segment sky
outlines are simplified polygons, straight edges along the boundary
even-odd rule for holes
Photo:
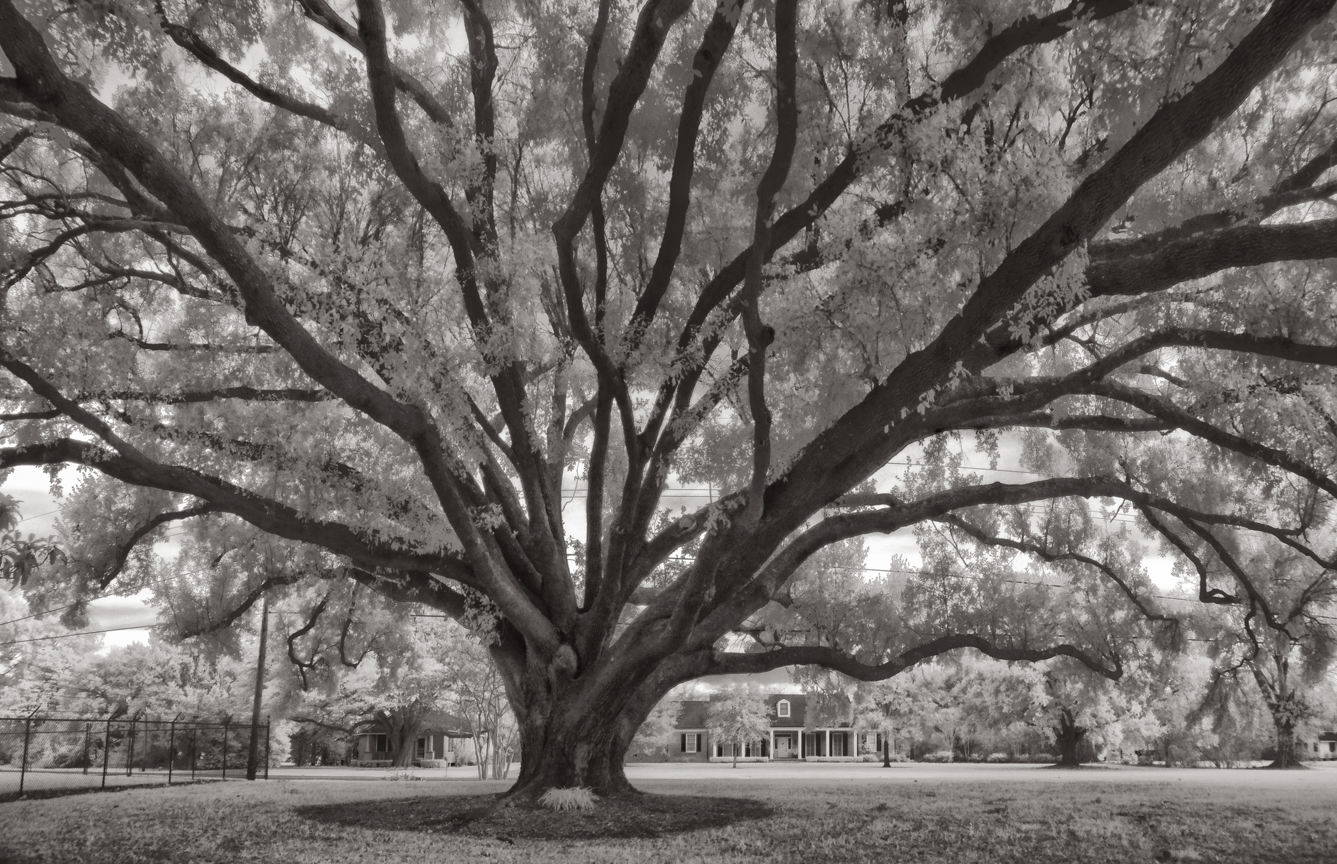
[[[147,626],[103,634],[103,650],[136,642],[148,642],[149,628],[156,621],[156,611],[145,603],[151,593],[146,591],[131,597],[108,597],[90,602],[88,609],[90,631],[124,627],[142,624]],[[31,533],[40,537],[55,534],[60,502],[50,494],[48,478],[39,468],[18,467],[0,487],[0,491],[19,500],[22,520],[18,528],[25,534]],[[66,471],[66,488],[75,481],[73,472]]]

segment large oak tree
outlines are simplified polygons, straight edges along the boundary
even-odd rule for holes
[[[187,633],[237,619],[261,593],[312,580],[359,584],[390,601],[424,604],[463,620],[491,646],[521,727],[520,795],[571,784],[624,792],[623,754],[641,722],[670,687],[702,675],[812,664],[876,680],[943,652],[969,647],[1006,660],[1068,656],[1111,678],[1121,674],[1126,616],[1173,631],[1137,561],[1137,536],[1095,532],[1086,501],[1119,500],[1197,570],[1199,599],[1274,617],[1265,581],[1227,567],[1220,529],[1270,533],[1321,562],[1337,434],[1332,371],[1337,349],[1328,259],[1337,252],[1328,170],[1337,157],[1328,0],[1141,3],[1134,0],[807,0],[559,4],[522,0],[197,3],[193,0],[0,0],[0,169],[4,280],[0,295],[0,467],[79,465],[86,475],[66,509],[71,560],[38,589],[76,597],[146,584],[152,543],[170,525],[186,526],[173,610]],[[979,543],[1052,563],[1069,587],[1002,591],[1009,582],[944,564],[899,587],[864,579],[836,617],[789,589],[812,556],[865,534],[903,530],[930,520]],[[940,442],[973,429],[984,444],[1023,428],[1038,481],[987,484],[947,463]],[[923,445],[936,458],[902,483],[869,482],[892,458]],[[721,491],[706,507],[674,512],[672,491],[691,484]],[[810,627],[766,625],[771,601],[807,613]]]

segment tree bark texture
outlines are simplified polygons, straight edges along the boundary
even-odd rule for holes
[[[1057,764],[1062,767],[1080,767],[1079,748],[1088,731],[1085,727],[1079,725],[1075,722],[1071,711],[1064,709],[1055,728],[1056,742],[1060,751],[1060,759]]]

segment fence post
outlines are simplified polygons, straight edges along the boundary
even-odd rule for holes
[[[32,719],[31,715],[25,719],[25,726],[24,741],[21,765],[20,778],[18,793],[21,798],[23,793],[29,749],[31,726]]]
[[[136,721],[133,717],[130,723],[128,748],[127,751],[127,756],[126,773],[130,777],[133,773],[133,757],[136,741],[135,729]]]
[[[230,718],[225,718],[224,722],[222,754],[222,779],[226,779],[227,759],[228,733],[229,732]]]
[[[175,726],[176,720],[174,719],[171,723],[169,734],[168,772],[168,785],[170,786],[172,782],[175,751],[174,752],[175,730]]]
[[[83,768],[82,772],[85,776],[88,774],[89,762],[90,739],[91,731],[91,723],[86,723],[86,729],[84,749]]]
[[[192,728],[191,742],[190,749],[191,755],[190,760],[191,778],[194,782],[196,771],[196,756],[197,752],[196,743],[198,728],[198,721]]]
[[[110,749],[110,735],[112,719],[108,717],[104,742],[104,760],[102,770],[101,787],[105,789]]]
[[[264,779],[268,781],[268,776],[270,757],[270,720],[267,716],[265,726],[266,729],[265,750]]]

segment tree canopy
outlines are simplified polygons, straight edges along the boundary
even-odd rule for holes
[[[1332,0],[1161,4],[1131,0],[809,0],[556,4],[536,0],[236,2],[0,0],[0,436],[0,466],[78,466],[82,478],[66,500],[67,556],[29,594],[80,598],[162,579],[150,548],[168,526],[181,525],[180,577],[160,588],[188,633],[235,621],[259,596],[322,581],[460,618],[490,647],[517,718],[523,755],[517,794],[576,784],[622,792],[625,748],[653,707],[674,685],[705,675],[812,664],[873,681],[961,647],[1013,661],[1068,657],[1111,679],[1120,676],[1137,633],[1174,641],[1180,617],[1160,604],[1142,561],[1145,531],[1181,562],[1198,598],[1288,628],[1268,578],[1245,567],[1227,533],[1266,535],[1330,572],[1337,347],[1331,277],[1337,222],[1329,213],[1337,130],[1330,106]],[[840,543],[910,529],[929,547],[923,568],[900,582],[840,568]],[[948,445],[968,433],[986,454],[1023,434],[1028,482],[984,483]],[[920,466],[893,482],[880,472],[897,455],[923,452]],[[1136,516],[1136,531],[1109,532],[1095,504]],[[682,509],[672,491],[705,486],[711,500]]]

